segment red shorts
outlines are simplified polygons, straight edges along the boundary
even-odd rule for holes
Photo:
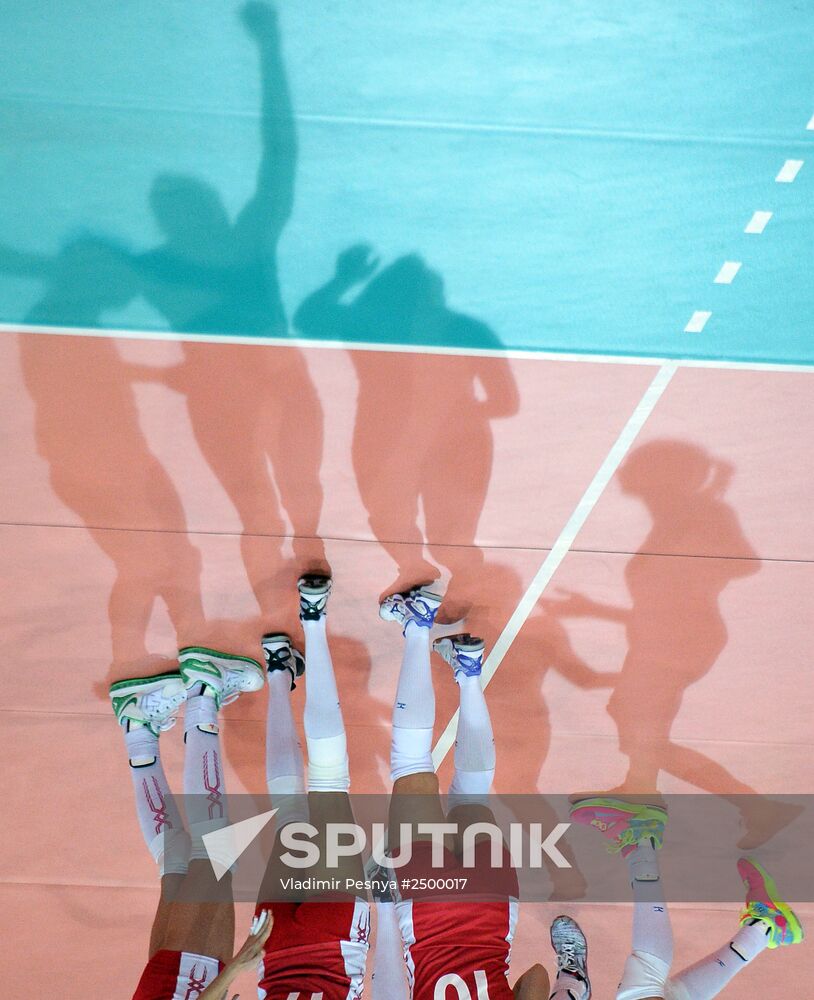
[[[518,883],[508,852],[504,848],[500,865],[492,869],[490,843],[484,840],[475,845],[474,868],[464,868],[455,855],[445,851],[443,868],[431,867],[431,842],[414,842],[412,860],[397,871],[397,878],[467,879],[466,887],[451,891],[412,889],[402,891],[397,910],[414,1000],[434,1000],[438,995],[445,996],[447,987],[458,987],[458,996],[488,996],[492,1000],[512,1000],[513,995],[508,983],[510,954],[518,913]]]
[[[354,1000],[362,994],[371,926],[370,907],[365,899],[317,900],[296,903],[278,902],[257,904],[257,912],[270,908],[275,922],[266,945],[260,972],[258,994],[261,1000],[288,1000],[291,994],[322,994],[323,1000]]]
[[[132,1000],[195,1000],[217,976],[223,967],[223,963],[214,958],[179,951],[160,950],[148,961]]]

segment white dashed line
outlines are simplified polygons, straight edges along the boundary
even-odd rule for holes
[[[691,317],[684,330],[685,333],[701,333],[712,314],[711,311],[704,311],[700,310],[694,312]]]
[[[761,234],[772,217],[773,213],[769,211],[756,211],[745,228],[744,232],[750,234]]]
[[[789,183],[793,182],[803,165],[805,161],[794,159],[787,159],[775,179],[777,183]]]
[[[729,261],[725,261],[715,278],[713,283],[722,284],[730,284],[742,266],[742,262]]]

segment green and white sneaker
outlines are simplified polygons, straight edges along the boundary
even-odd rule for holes
[[[226,653],[203,647],[190,646],[179,650],[179,669],[187,690],[199,683],[206,685],[215,693],[216,706],[220,708],[233,702],[243,693],[258,691],[265,685],[265,674],[260,663],[249,657]]]
[[[139,723],[157,736],[175,725],[179,711],[187,697],[186,686],[180,673],[175,672],[153,676],[127,679],[113,683],[108,690],[118,724],[124,727],[131,723]]]

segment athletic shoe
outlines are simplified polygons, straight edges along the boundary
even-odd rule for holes
[[[436,614],[442,602],[442,597],[429,589],[429,585],[421,585],[404,592],[393,594],[384,599],[380,604],[379,613],[381,619],[387,621],[395,621],[401,624],[404,632],[411,621],[420,627],[429,629],[433,626]]]
[[[468,676],[479,676],[482,671],[485,643],[483,639],[471,636],[468,632],[435,639],[431,648],[439,655],[452,667],[454,678],[461,674]]]
[[[740,918],[740,925],[751,924],[758,921],[766,925],[770,949],[800,943],[804,937],[804,932],[799,919],[789,905],[782,899],[772,878],[754,858],[743,858],[738,861],[737,868],[747,890],[745,906]]]
[[[580,1000],[591,1000],[591,986],[587,968],[587,941],[579,925],[568,915],[560,915],[552,922],[550,933],[552,946],[557,956],[558,976],[561,972],[584,982],[586,989]]]
[[[332,585],[331,577],[318,574],[305,574],[299,578],[297,585],[300,598],[300,612],[299,616],[301,621],[317,621],[326,614],[326,608]]]
[[[118,723],[125,727],[129,722],[139,723],[156,735],[171,728],[175,725],[180,708],[187,698],[187,692],[181,673],[175,672],[150,677],[132,678],[113,683],[109,689],[109,694]]]
[[[598,797],[579,800],[571,805],[570,814],[573,822],[593,827],[612,842],[608,849],[610,853],[620,853],[626,859],[640,843],[649,841],[656,850],[662,847],[667,815],[666,810],[658,806],[631,802],[609,797]]]
[[[209,687],[215,694],[216,707],[220,708],[233,702],[243,693],[260,690],[265,685],[265,676],[261,664],[252,658],[223,652],[203,647],[190,646],[179,650],[179,665],[181,674],[188,690],[200,683]]]
[[[365,866],[365,877],[370,886],[370,892],[376,902],[383,903],[392,903],[400,901],[396,880],[393,869],[388,865],[378,864],[371,855]]]
[[[283,670],[288,671],[291,676],[291,691],[296,687],[295,681],[304,674],[305,666],[305,660],[302,654],[293,647],[290,637],[283,633],[270,633],[263,636],[261,643],[268,672]]]

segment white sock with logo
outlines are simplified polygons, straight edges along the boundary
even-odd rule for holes
[[[161,763],[158,737],[145,726],[131,724],[125,728],[124,736],[130,764],[129,768],[134,791],[138,820],[144,839],[162,874],[185,873],[187,869],[188,848],[179,852],[166,850],[172,842],[177,844],[188,839],[181,816],[170,789]]]
[[[459,688],[460,704],[454,754],[454,775],[449,794],[457,799],[456,804],[461,804],[465,801],[482,801],[489,791],[494,779],[496,756],[492,726],[483,690],[480,676],[468,676],[460,672],[456,678]]]
[[[288,822],[308,820],[307,802],[305,796],[305,771],[303,757],[291,708],[290,687],[290,674],[286,671],[274,671],[268,674],[269,698],[266,731],[266,780],[273,807],[278,810],[275,820],[278,830]]]
[[[302,622],[305,635],[306,681],[306,694],[304,714],[304,724],[308,754],[308,791],[347,791],[350,784],[346,736],[334,671],[327,640],[327,618],[323,615],[319,620]]]
[[[732,941],[711,955],[674,977],[671,981],[677,995],[687,1000],[712,1000],[730,983],[732,979],[768,947],[768,927],[761,922],[742,926]]]
[[[391,746],[391,776],[393,781],[413,773],[432,773],[434,769],[431,754],[435,709],[435,698],[432,680],[430,658],[430,631],[410,621],[405,628],[403,653],[392,719]]]

